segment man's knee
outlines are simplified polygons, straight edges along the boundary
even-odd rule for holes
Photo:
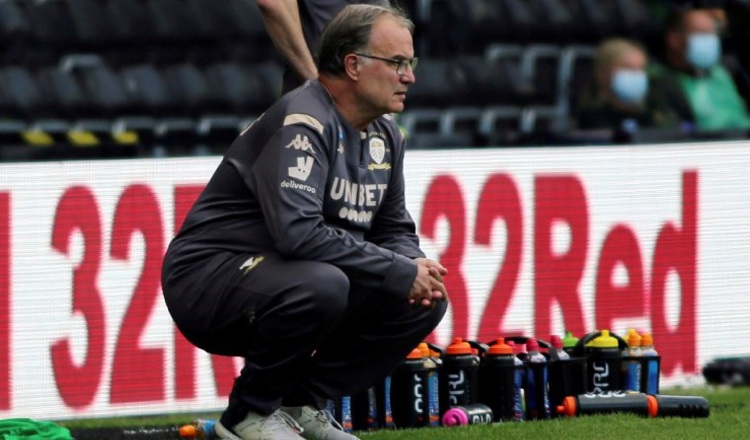
[[[442,320],[447,310],[448,303],[444,301],[439,301],[435,303],[434,302],[434,306],[428,309],[424,309],[425,313],[420,316],[421,320],[424,324],[425,328],[430,332],[438,326]]]
[[[347,306],[350,284],[349,279],[343,271],[332,265],[324,263],[316,263],[301,277],[304,279],[301,284],[302,290],[307,293],[307,300],[314,310],[317,313],[322,317],[339,318],[345,310]]]

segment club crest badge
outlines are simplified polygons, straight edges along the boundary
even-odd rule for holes
[[[369,153],[371,157],[377,164],[381,164],[383,162],[385,155],[385,144],[383,139],[376,137],[372,137],[369,141]]]

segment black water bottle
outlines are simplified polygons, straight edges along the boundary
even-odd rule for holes
[[[585,347],[585,352],[587,359],[587,392],[596,394],[617,391],[624,389],[622,370],[622,349],[627,345],[623,342],[622,347],[619,339],[609,332],[609,330],[601,330],[601,332],[595,332],[582,339]]]
[[[486,405],[491,409],[496,422],[503,421],[520,420],[523,409],[520,386],[517,389],[515,378],[517,367],[513,348],[505,342],[504,338],[500,338],[490,344],[488,349],[480,364],[479,371],[479,402]]]
[[[428,426],[430,422],[429,409],[429,395],[427,391],[429,370],[425,365],[424,357],[421,350],[415,348],[395,371],[392,376],[391,387],[391,401],[394,425],[398,428],[411,428]]]
[[[632,413],[648,417],[674,417],[697,418],[709,417],[709,403],[703,396],[687,396],[653,395],[643,393],[616,391],[596,394],[592,393],[565,397],[561,405],[557,407],[557,411],[560,415],[575,416],[594,414],[623,413]]]
[[[478,402],[478,373],[480,362],[480,356],[475,351],[471,343],[460,338],[455,338],[452,344],[446,347],[440,377],[441,400],[445,403],[444,408],[470,405]]]

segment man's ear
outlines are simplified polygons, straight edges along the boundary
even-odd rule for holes
[[[360,63],[359,57],[353,54],[348,54],[345,58],[344,62],[345,72],[347,76],[354,80],[358,80]]]

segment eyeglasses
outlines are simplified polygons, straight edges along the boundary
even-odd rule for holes
[[[411,59],[391,58],[386,58],[360,53],[355,53],[355,55],[360,56],[366,58],[378,60],[386,62],[393,64],[397,66],[396,72],[400,77],[406,73],[407,68],[410,68],[413,72],[416,68],[418,63],[418,59],[419,58],[415,57]]]

